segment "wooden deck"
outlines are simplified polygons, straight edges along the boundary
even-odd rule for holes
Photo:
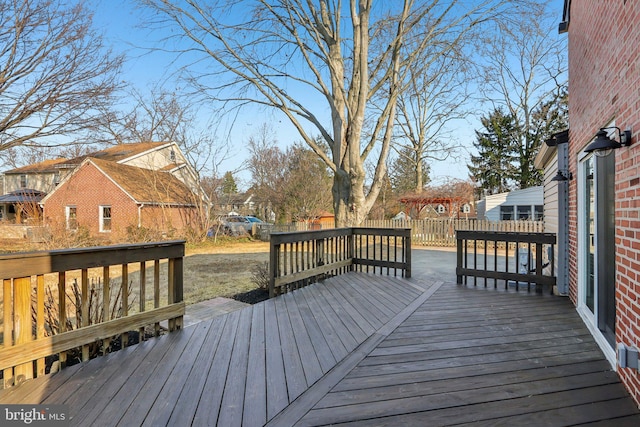
[[[640,426],[640,413],[569,302],[565,298],[510,293],[470,288],[420,277],[411,279],[350,273],[172,333],[7,390],[0,391],[0,403],[66,404],[74,425],[169,426],[219,426],[357,425],[514,425],[559,426],[580,424],[627,426]]]

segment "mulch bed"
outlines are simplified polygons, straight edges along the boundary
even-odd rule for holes
[[[263,301],[269,298],[269,294],[268,290],[258,288],[247,292],[237,294],[232,296],[233,299],[246,303],[251,304],[255,304]]]

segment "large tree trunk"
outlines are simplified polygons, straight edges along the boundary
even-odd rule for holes
[[[332,188],[334,204],[335,222],[335,227],[348,227],[359,226],[365,220],[370,208],[364,193],[364,174],[349,173],[343,170],[340,170],[335,174]]]

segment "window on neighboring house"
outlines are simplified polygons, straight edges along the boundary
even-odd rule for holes
[[[471,206],[467,203],[461,207],[461,212],[464,213],[470,213],[471,211]]]
[[[27,188],[27,176],[25,175],[20,175],[20,188]]]
[[[531,220],[532,218],[532,211],[531,206],[517,206],[517,219],[520,220]]]
[[[175,163],[176,161],[176,154],[174,150],[172,148],[170,151],[170,162]]]
[[[53,183],[54,186],[57,186],[60,182],[60,173],[56,171],[54,174]]]
[[[66,206],[66,228],[69,230],[77,230],[78,226],[77,221],[77,210],[76,206]]]
[[[100,232],[110,232],[111,230],[111,206],[100,206]]]
[[[446,212],[446,209],[444,205],[440,204],[437,207],[437,212],[440,214],[442,214]]]
[[[513,220],[514,218],[514,206],[506,205],[502,205],[504,206],[500,206],[500,220]]]
[[[535,205],[534,208],[534,220],[538,221],[542,221],[544,218],[544,206],[542,205]]]

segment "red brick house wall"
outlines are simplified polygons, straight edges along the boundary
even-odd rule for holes
[[[44,217],[47,224],[64,227],[66,220],[65,206],[75,205],[77,210],[77,222],[79,227],[86,227],[92,235],[103,237],[112,240],[123,239],[126,235],[126,226],[138,224],[138,208],[136,203],[114,183],[109,179],[97,168],[91,163],[87,163],[82,167],[68,180],[64,182],[46,199],[44,207]],[[102,204],[111,206],[111,232],[99,232],[99,208]]]
[[[46,223],[52,226],[64,228],[66,223],[66,206],[76,206],[78,227],[87,227],[91,235],[114,241],[126,240],[127,234],[127,227],[140,225],[157,231],[176,232],[180,235],[185,226],[189,224],[190,217],[193,213],[194,208],[169,206],[165,207],[143,204],[142,208],[121,188],[110,179],[92,163],[88,162],[79,168],[69,179],[64,181],[60,186],[45,199],[44,210],[44,218]],[[101,232],[99,228],[100,215],[99,208],[106,205],[111,207],[111,232]]]
[[[616,342],[640,348],[640,145],[638,138],[640,127],[640,3],[636,1],[612,0],[608,1],[571,1],[569,31],[569,120],[570,124],[569,163],[575,177],[581,153],[599,129],[614,120],[619,129],[633,129],[632,146],[614,150],[616,169],[615,176]],[[577,179],[570,182],[569,219],[569,244],[570,298],[577,304],[578,288],[577,220],[578,216]],[[640,376],[637,370],[619,368],[618,373],[636,401],[640,406]]]

